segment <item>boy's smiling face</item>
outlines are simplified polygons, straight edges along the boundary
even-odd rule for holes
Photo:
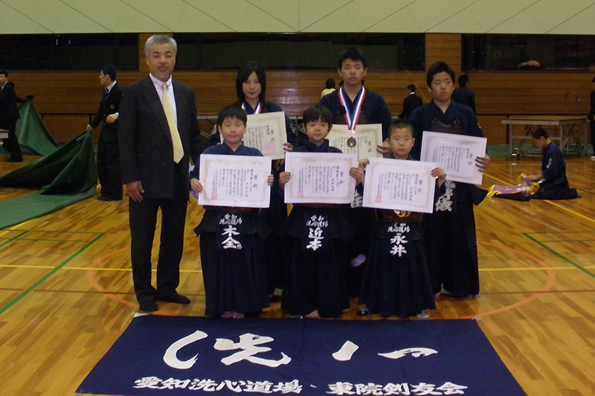
[[[434,75],[432,81],[431,85],[428,89],[434,100],[440,102],[445,103],[450,101],[452,94],[454,90],[454,83],[450,76],[447,72],[441,72]]]
[[[244,135],[246,131],[246,126],[242,120],[234,117],[226,117],[218,128],[219,128],[219,132],[223,137],[223,139],[228,146],[232,148],[235,148],[240,146]]]
[[[309,141],[319,146],[324,142],[330,130],[330,126],[329,123],[321,119],[312,120],[305,125],[306,133],[308,137]]]

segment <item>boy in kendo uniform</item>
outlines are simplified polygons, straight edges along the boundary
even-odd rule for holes
[[[367,62],[365,54],[358,49],[351,47],[340,54],[337,64],[337,71],[343,82],[340,89],[322,97],[319,104],[329,109],[332,115],[332,122],[336,125],[343,125],[347,124],[350,130],[356,130],[358,124],[382,124],[382,132],[383,140],[387,139],[388,129],[392,121],[391,115],[384,99],[381,95],[370,91],[364,87],[363,80],[367,73]],[[361,197],[356,197],[352,205],[355,209],[348,214],[351,224],[356,230],[354,237],[350,244],[351,248],[350,255],[353,259],[351,263],[353,267],[359,267],[366,259],[366,255],[370,246],[370,237],[373,226],[373,213],[370,209],[361,207]],[[350,291],[351,295],[357,295],[363,272],[363,268],[359,268],[349,272],[350,284]],[[385,155],[389,153],[388,147],[379,147],[378,151]]]
[[[436,298],[440,295],[442,289],[455,297],[478,298],[480,293],[476,233],[473,206],[480,204],[485,197],[486,192],[470,184],[446,180],[445,185],[446,191],[438,200],[433,214],[427,216],[424,222],[424,241],[433,291]],[[419,159],[424,131],[440,132],[479,137],[483,137],[483,133],[471,108],[457,103],[451,100],[454,89],[455,73],[449,65],[443,62],[435,62],[427,71],[427,85],[433,99],[427,104],[415,109],[409,120],[415,131],[415,144],[411,152],[412,158]],[[486,170],[491,160],[487,153],[485,157],[476,157],[475,164],[482,173]]]

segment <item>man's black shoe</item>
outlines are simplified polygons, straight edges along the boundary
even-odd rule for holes
[[[99,196],[97,199],[101,201],[115,201],[122,200],[109,196]]]
[[[154,312],[158,310],[158,309],[157,305],[155,301],[150,300],[148,301],[144,301],[139,303],[139,308],[141,311],[148,312]]]
[[[168,302],[185,305],[190,304],[191,301],[188,298],[177,293],[173,293],[168,295],[158,296],[157,299],[159,301]]]

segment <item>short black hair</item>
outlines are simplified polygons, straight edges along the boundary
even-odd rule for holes
[[[341,53],[338,59],[337,64],[338,69],[342,68],[343,63],[346,59],[350,59],[356,61],[361,61],[364,68],[367,68],[367,62],[366,58],[365,53],[358,49],[359,48],[351,47]]]
[[[459,85],[463,87],[466,86],[467,82],[469,81],[469,77],[467,75],[463,74],[459,76],[458,81]]]
[[[547,132],[545,129],[541,128],[539,128],[531,133],[533,139],[537,139],[538,140],[542,137],[546,138],[547,139],[549,137]]]
[[[325,83],[326,90],[327,89],[335,88],[336,83],[334,79],[332,78],[328,78]]]
[[[219,112],[217,122],[218,127],[222,127],[221,126],[225,119],[230,118],[235,118],[241,120],[246,126],[247,122],[247,115],[245,111],[237,106],[232,105],[225,107]]]
[[[266,85],[266,75],[264,69],[260,65],[255,62],[250,62],[239,69],[236,79],[236,91],[237,97],[239,104],[244,103],[245,97],[243,90],[243,83],[247,81],[250,76],[253,72],[255,73],[261,86],[261,92],[259,96],[259,101],[261,102],[261,106],[265,104]]]
[[[407,86],[407,88],[409,91],[414,92],[416,91],[416,86],[413,84],[411,84]]]
[[[102,69],[102,73],[105,75],[109,75],[110,79],[111,77],[112,82],[116,81],[117,73],[116,68],[112,65],[104,65]]]
[[[303,123],[306,124],[313,121],[321,120],[329,124],[329,130],[332,125],[332,115],[329,109],[321,105],[317,105],[310,107],[304,112],[303,117]]]
[[[411,136],[414,137],[414,132],[412,124],[408,122],[397,120],[391,123],[388,129],[388,133],[389,139],[394,130],[401,129],[407,129],[411,132]]]
[[[445,71],[451,78],[454,84],[455,78],[455,73],[451,66],[444,62],[440,61],[432,64],[427,72],[427,87],[431,87],[432,82],[435,75]]]
[[[0,70],[0,74],[6,76],[4,77],[8,77],[9,75],[9,73],[5,70]]]

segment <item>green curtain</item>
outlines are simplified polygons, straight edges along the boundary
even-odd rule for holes
[[[23,151],[39,155],[48,155],[55,151],[60,145],[50,134],[41,117],[34,107],[31,98],[27,98],[19,108],[20,119],[18,121],[16,127],[16,134],[20,145]]]
[[[23,187],[41,189],[39,192],[0,202],[0,229],[34,218],[44,215],[94,195],[97,184],[97,173],[92,141],[91,132],[84,132],[50,154],[24,166],[0,178],[0,186],[11,187]]]

